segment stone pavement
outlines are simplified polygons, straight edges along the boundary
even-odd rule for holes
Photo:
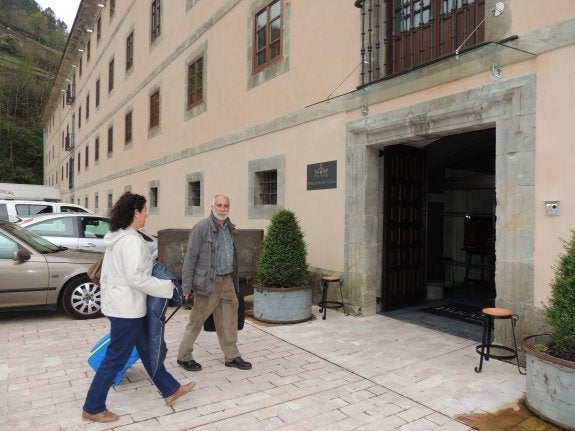
[[[351,317],[330,309],[325,322],[314,305],[314,320],[293,325],[271,325],[247,319],[244,329],[239,333],[239,346],[243,358],[253,363],[253,370],[245,371],[225,367],[215,333],[201,332],[195,350],[195,359],[204,366],[201,372],[188,372],[177,366],[175,357],[189,311],[181,309],[166,326],[166,338],[169,350],[165,365],[181,383],[196,381],[197,385],[193,392],[167,408],[139,361],[127,371],[122,382],[111,390],[108,399],[108,408],[122,417],[118,422],[107,424],[83,422],[80,417],[83,402],[93,374],[86,361],[90,349],[108,330],[107,318],[76,322],[60,314],[48,312],[0,313],[0,430],[157,430],[166,431],[191,430],[285,430],[342,430],[461,431],[473,429],[456,419],[463,415],[478,414],[516,407],[524,395],[525,377],[519,374],[515,365],[493,360],[486,363],[480,375],[473,371],[478,362],[475,342],[383,316]]]

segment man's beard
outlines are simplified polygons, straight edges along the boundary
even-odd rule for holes
[[[212,210],[212,213],[216,219],[221,220],[219,221],[224,221],[228,218],[227,214],[218,214],[216,211]]]

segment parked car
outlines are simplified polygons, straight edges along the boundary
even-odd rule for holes
[[[77,213],[62,213],[58,214],[48,214],[25,218],[18,225],[28,228],[43,237],[56,244],[73,249],[99,251],[104,252],[106,247],[103,239],[105,234],[109,231],[110,222],[107,216],[95,214]],[[153,259],[156,259],[158,254],[158,245],[156,237],[147,233],[142,230],[138,231],[147,244]]]
[[[42,214],[58,213],[62,212],[79,213],[91,213],[88,209],[82,206],[70,203],[39,200],[22,200],[0,199],[0,219],[16,222],[21,221],[24,217]]]
[[[30,230],[8,221],[0,220],[0,311],[28,309],[55,309],[59,307],[72,317],[78,319],[94,318],[101,316],[100,287],[90,281],[86,273],[89,267],[100,257],[101,253],[67,249],[54,244]]]

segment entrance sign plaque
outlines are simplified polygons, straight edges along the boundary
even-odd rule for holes
[[[307,165],[307,190],[330,189],[337,188],[337,160]]]

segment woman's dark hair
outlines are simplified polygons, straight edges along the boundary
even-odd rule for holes
[[[146,203],[146,199],[143,195],[134,194],[130,192],[125,192],[118,200],[109,212],[110,222],[110,230],[113,232],[126,228],[132,224],[134,217],[135,210],[142,211]]]

